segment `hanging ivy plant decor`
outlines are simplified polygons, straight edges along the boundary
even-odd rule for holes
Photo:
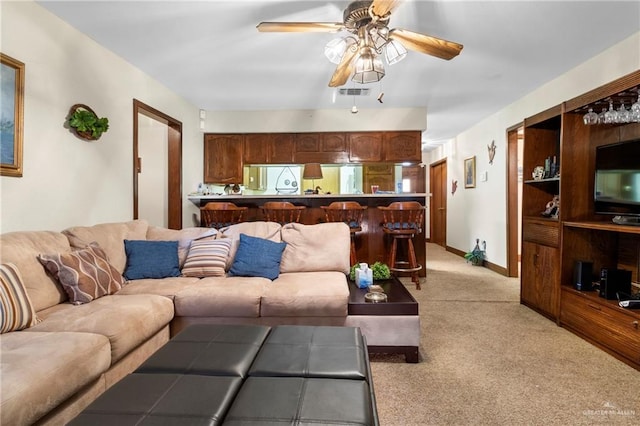
[[[74,130],[78,137],[87,140],[98,140],[103,133],[107,131],[109,127],[108,120],[106,117],[99,118],[91,108],[82,104],[76,104],[71,107],[69,114],[68,123],[70,128]]]

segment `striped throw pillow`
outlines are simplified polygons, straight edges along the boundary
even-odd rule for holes
[[[26,290],[22,282],[21,276],[17,268],[14,264],[8,263],[0,265],[0,303],[1,307],[0,328],[0,333],[5,333],[13,331],[18,331],[32,326],[39,322]]]
[[[233,240],[229,239],[206,240],[194,241],[192,242],[182,270],[182,275],[189,277],[200,277],[225,276],[225,267],[231,246]]]
[[[105,253],[95,241],[85,248],[67,253],[51,254],[42,254],[37,257],[43,265],[60,283],[68,295],[70,303],[77,304],[88,303],[97,298],[114,293],[121,289],[124,282],[122,275],[109,262]]]

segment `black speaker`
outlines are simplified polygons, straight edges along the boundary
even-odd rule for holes
[[[574,265],[574,285],[577,290],[585,291],[589,291],[593,289],[593,263],[591,262],[577,260]]]
[[[629,295],[631,292],[631,271],[622,269],[602,268],[600,276],[600,285],[599,296],[611,300],[616,300],[617,298],[616,292],[620,292]]]

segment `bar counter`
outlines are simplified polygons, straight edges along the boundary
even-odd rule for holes
[[[326,206],[335,201],[355,201],[368,208],[364,212],[362,231],[356,234],[355,242],[358,261],[372,264],[377,261],[388,263],[388,249],[391,238],[384,234],[382,227],[382,213],[377,207],[386,206],[393,202],[406,201],[416,201],[425,206],[427,194],[423,193],[385,193],[383,194],[336,194],[302,195],[293,194],[251,195],[189,195],[188,199],[199,207],[214,201],[231,202],[239,206],[248,206],[246,221],[254,221],[265,220],[260,208],[266,201],[287,201],[299,206],[305,206],[306,210],[302,213],[301,222],[305,224],[315,224],[325,222],[325,215],[320,206]],[[414,241],[417,260],[423,266],[419,276],[426,277],[426,249],[424,229],[425,224],[423,220],[423,232],[415,236]],[[404,250],[400,254],[404,257]]]

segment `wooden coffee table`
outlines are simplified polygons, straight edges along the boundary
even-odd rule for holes
[[[388,280],[377,280],[373,283],[381,286],[387,296],[387,302],[374,303],[366,302],[364,296],[369,291],[357,287],[353,281],[349,282],[350,296],[349,294],[347,325],[360,327],[368,342],[369,353],[404,353],[406,362],[415,363],[419,361],[419,350],[420,332],[418,303],[398,278],[393,277]]]

